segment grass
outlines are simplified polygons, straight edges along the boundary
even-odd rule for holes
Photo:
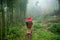
[[[31,40],[54,40],[54,39],[56,35],[51,32],[47,30],[39,23],[34,23],[32,29],[33,29],[32,32]],[[11,32],[9,35],[9,39],[10,40],[14,39],[15,40],[26,40],[26,28],[27,30],[26,26],[21,27],[23,26],[12,26],[14,27],[10,27],[10,31],[9,32]],[[14,30],[13,32],[14,32],[15,32],[15,36],[14,34],[10,34],[12,33],[11,31]],[[11,36],[14,35],[15,39],[12,37],[10,37]]]
[[[35,30],[33,30],[32,39],[33,40],[52,40],[52,39],[55,35],[49,31],[43,28],[43,26],[39,25],[41,26],[38,25],[37,25]],[[39,28],[37,28],[37,26],[41,27]],[[35,25],[35,24],[34,23],[34,25]]]

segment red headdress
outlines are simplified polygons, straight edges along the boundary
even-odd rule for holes
[[[32,19],[33,18],[29,17],[28,16],[27,21],[32,21]]]

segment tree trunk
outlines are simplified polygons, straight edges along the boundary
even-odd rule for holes
[[[5,16],[3,4],[4,4],[4,0],[1,0],[1,2],[2,8],[1,6],[2,10],[2,40],[5,40]]]
[[[1,36],[2,32],[1,34],[2,30],[2,12],[0,10],[0,40],[1,40],[1,39],[2,34]],[[0,6],[1,10],[3,9],[1,8]]]

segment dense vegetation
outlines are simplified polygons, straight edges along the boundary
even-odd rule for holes
[[[47,27],[48,29],[46,29],[46,27],[41,24],[41,23],[38,23],[38,22],[33,22],[33,27],[32,28],[33,30],[32,31],[34,32],[32,33],[31,40],[60,40],[60,32],[59,31],[60,29],[59,29],[60,28],[59,25],[60,23],[54,23],[52,24],[52,23],[49,23],[47,24],[48,27]],[[9,40],[12,40],[13,39],[13,40],[26,40],[26,30],[27,29],[26,26],[22,26],[19,22],[18,24],[19,24],[18,26],[15,25],[15,26],[9,26],[8,33],[7,37]],[[53,26],[56,25],[56,26]],[[57,27],[57,28],[56,28]],[[58,27],[59,27],[59,28]]]
[[[50,27],[49,30],[54,33],[59,34],[60,34],[60,23],[50,23],[49,26]]]
[[[27,28],[26,28],[26,25],[25,22],[27,21],[25,19],[26,19],[27,2],[28,3],[28,0],[0,0],[0,40],[26,40],[27,37],[26,37],[26,30]],[[40,16],[39,14],[41,13],[38,14],[39,16],[32,16],[32,14],[30,16],[32,16],[33,19],[33,26],[32,26],[32,36],[31,36],[31,40],[60,40],[60,0],[58,0],[59,3],[58,4],[59,5],[59,9],[56,11],[55,9],[54,12],[51,15],[50,14],[45,14],[45,11],[43,12],[44,13],[43,16],[42,15]],[[35,10],[34,12],[31,13],[35,13],[35,11],[37,11],[36,13],[41,10]],[[38,5],[37,4],[40,3],[37,1],[37,3],[36,3],[36,8]],[[50,10],[52,10],[51,8]],[[42,5],[44,5],[42,4]],[[29,12],[30,13],[30,11]],[[33,8],[32,8],[33,9]],[[42,9],[43,10],[43,9]],[[48,10],[48,9],[47,9]],[[48,12],[49,13],[49,12]],[[33,15],[34,15],[34,14]],[[36,15],[36,14],[35,14]]]

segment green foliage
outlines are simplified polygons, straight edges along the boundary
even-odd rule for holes
[[[49,26],[50,27],[49,30],[54,33],[56,34],[60,34],[60,23],[50,23]]]
[[[32,33],[31,40],[60,40],[60,35],[56,35],[53,33],[43,28],[43,26],[39,23],[35,22],[37,23],[34,22],[33,24],[33,28]],[[13,40],[11,39],[16,40],[26,40],[26,27],[25,25],[23,29],[21,26],[23,25],[20,23],[16,23],[19,25],[15,26],[9,26],[8,31],[8,36],[7,34],[8,40]],[[54,23],[49,23],[48,25],[50,28],[54,26],[52,25],[56,25],[54,27],[58,26],[59,27],[58,25],[60,25],[60,23],[56,23],[52,24]],[[52,30],[52,29],[51,28],[51,30]],[[55,32],[55,29],[54,30]]]
[[[54,40],[60,40],[60,22],[56,23],[50,23],[48,24],[49,28],[50,31],[56,35],[51,39]]]
[[[51,32],[47,30],[47,32],[45,28],[42,28],[44,27],[40,24],[42,23],[36,23],[38,22],[34,23],[33,27],[34,29],[32,35],[32,40],[53,40],[54,37],[55,39],[55,34],[54,34]]]
[[[21,25],[19,26],[14,26],[10,25],[7,29],[7,39],[10,40],[19,40],[20,38],[20,33]]]
[[[26,36],[25,31],[26,33],[26,29],[21,23],[17,23],[13,25],[10,25],[7,29],[7,39],[9,40],[24,40],[25,38],[25,34]],[[24,27],[24,28],[23,29],[23,27]],[[23,38],[24,39],[22,39],[22,38]]]
[[[56,35],[51,39],[54,40],[60,40],[60,35]]]
[[[48,32],[43,29],[44,28],[37,29],[37,28],[33,31],[32,36],[32,40],[52,40],[52,39],[55,35],[52,33],[48,31]]]
[[[33,27],[37,29],[42,28],[42,24],[41,26],[40,23],[35,23],[34,22]]]

